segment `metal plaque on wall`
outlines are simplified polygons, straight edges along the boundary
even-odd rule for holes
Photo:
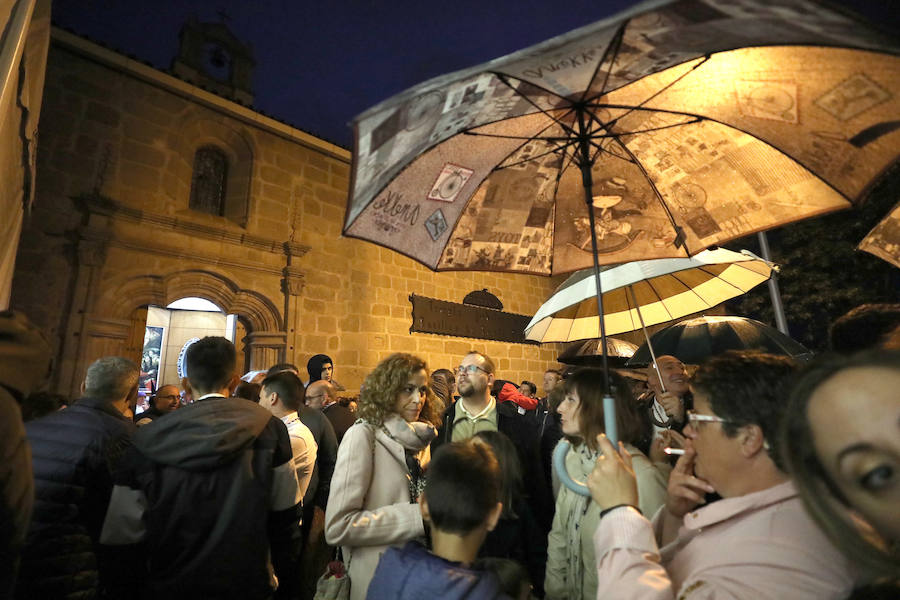
[[[416,332],[528,344],[538,344],[526,339],[524,331],[531,317],[507,312],[430,298],[411,294],[409,297],[412,304],[412,322],[410,333]]]

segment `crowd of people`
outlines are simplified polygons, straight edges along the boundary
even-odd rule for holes
[[[341,398],[332,358],[321,354],[308,359],[305,377],[296,365],[284,363],[238,377],[235,346],[223,337],[205,337],[187,348],[185,380],[158,386],[147,410],[135,415],[140,369],[128,359],[109,355],[90,364],[84,376],[81,398],[71,401],[42,392],[50,368],[49,345],[21,314],[0,312],[0,598],[321,599],[325,584],[339,583],[350,599],[517,599],[896,598],[900,593],[900,305],[868,305],[853,311],[831,326],[832,352],[802,366],[787,357],[744,351],[725,352],[695,366],[664,355],[641,374],[585,368],[542,373],[543,396],[534,383],[504,381],[492,357],[476,349],[461,357],[456,369],[432,368],[420,357],[402,352],[388,356],[367,375],[357,397]],[[616,411],[616,444],[606,437],[604,411],[611,398]]]

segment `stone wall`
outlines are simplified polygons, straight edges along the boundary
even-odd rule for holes
[[[311,354],[328,353],[336,360],[336,378],[353,390],[378,361],[395,351],[413,352],[425,357],[431,368],[452,367],[473,347],[495,357],[503,378],[540,380],[543,369],[556,366],[557,348],[411,333],[411,293],[457,302],[472,290],[486,288],[500,298],[506,311],[532,315],[559,282],[534,276],[468,272],[436,273],[388,249],[340,236],[349,182],[349,152],[64,32],[55,29],[47,69],[38,163],[35,210],[23,234],[13,287],[13,305],[29,314],[54,339],[58,355],[55,387],[74,394],[87,364],[104,353],[135,355],[135,310],[142,305],[164,305],[184,296],[200,296],[241,317],[248,331],[247,346],[254,369],[285,359],[304,367]],[[230,160],[225,216],[219,218],[188,209],[194,151],[207,143],[221,148]]]

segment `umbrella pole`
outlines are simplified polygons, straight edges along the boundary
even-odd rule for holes
[[[593,259],[593,265],[598,313],[600,340],[602,347],[602,361],[605,386],[603,402],[605,434],[615,447],[618,443],[615,404],[611,391],[608,362],[608,355],[600,273],[595,225],[595,217],[592,193],[592,180],[590,152],[590,134],[585,125],[585,111],[583,106],[578,106],[577,110],[579,130],[579,147],[581,156],[578,162],[581,171],[585,198],[589,215],[589,220]]]
[[[638,315],[639,321],[647,343],[648,349],[651,355],[653,365],[659,380],[662,392],[666,392],[665,385],[659,369],[655,353],[647,331],[645,327],[641,312],[632,285],[627,286],[630,293]]]
[[[782,334],[789,335],[787,323],[784,311],[780,292],[775,271],[773,270],[768,282],[769,289],[777,328]],[[765,232],[758,232],[757,235],[762,257],[767,261],[771,262],[770,250]]]

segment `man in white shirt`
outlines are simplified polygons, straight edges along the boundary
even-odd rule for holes
[[[293,460],[301,493],[305,495],[311,479],[317,456],[317,445],[310,429],[299,419],[298,410],[304,396],[302,384],[297,376],[287,370],[264,378],[260,394],[260,405],[284,422],[289,434],[293,455]]]

